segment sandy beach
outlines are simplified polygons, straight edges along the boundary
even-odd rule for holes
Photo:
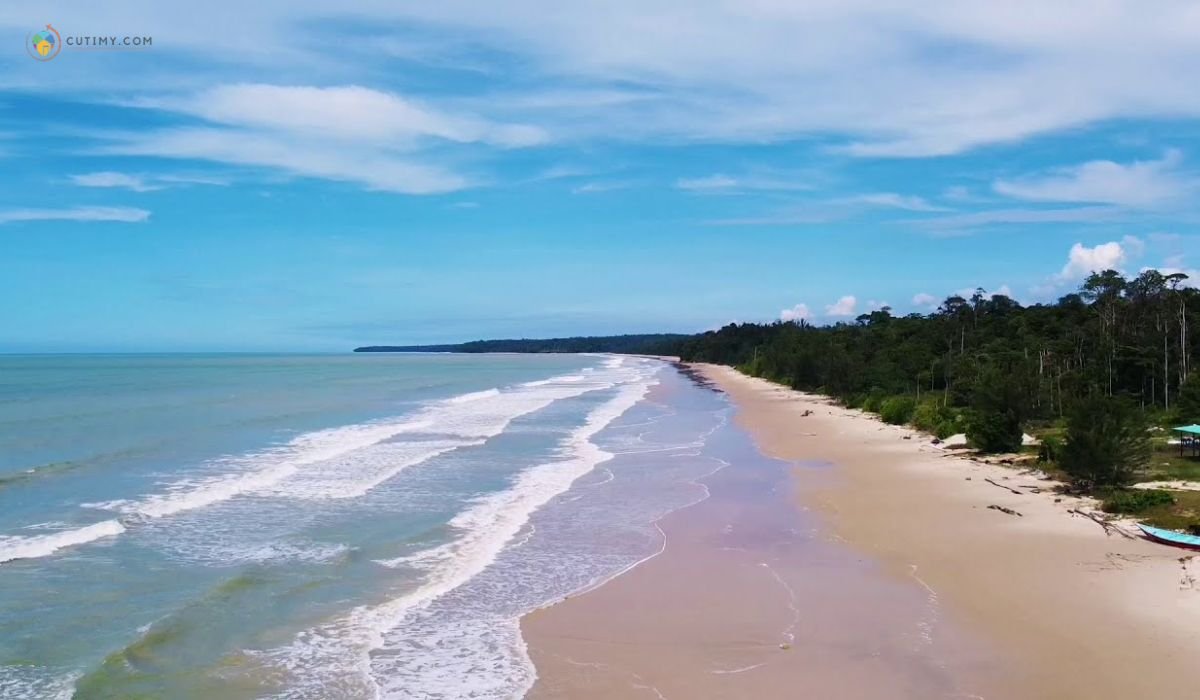
[[[665,541],[662,553],[601,587],[525,617],[522,628],[539,675],[533,698],[913,698],[922,697],[1047,698],[1190,697],[1200,694],[1200,597],[1188,552],[1111,534],[1071,509],[1091,509],[1085,500],[1056,496],[1036,474],[977,462],[934,446],[929,437],[721,367],[697,365],[696,370],[727,394],[735,407],[734,420],[754,441],[749,449],[731,448],[728,466],[705,481],[712,497],[661,520]]]

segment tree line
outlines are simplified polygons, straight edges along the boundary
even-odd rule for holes
[[[733,365],[750,374],[798,389],[828,394],[849,405],[875,411],[891,422],[910,422],[938,434],[964,431],[984,451],[1008,451],[1019,448],[1022,428],[1035,423],[1054,423],[1068,427],[1103,426],[1109,437],[1138,433],[1124,428],[1131,423],[1200,422],[1200,371],[1193,365],[1200,343],[1194,330],[1200,323],[1200,291],[1185,285],[1188,276],[1149,270],[1131,278],[1109,269],[1086,277],[1079,289],[1051,303],[1023,306],[1008,296],[977,290],[968,298],[952,294],[933,313],[896,316],[887,307],[835,325],[815,326],[805,321],[734,324],[681,341],[674,352],[685,360]],[[1067,462],[1086,445],[1084,436],[1078,435],[1064,455]],[[1124,449],[1131,464],[1140,461],[1145,444]],[[1096,459],[1080,455],[1080,463]]]

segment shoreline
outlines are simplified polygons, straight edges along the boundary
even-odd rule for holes
[[[762,455],[791,464],[786,481],[773,485],[784,497],[736,495],[743,465],[735,462],[711,482],[711,499],[671,514],[658,523],[669,543],[659,555],[592,590],[526,616],[521,624],[539,678],[528,697],[765,697],[794,697],[792,690],[865,698],[904,697],[1075,698],[1191,696],[1200,683],[1192,652],[1200,648],[1200,593],[1188,551],[1108,535],[1096,523],[1066,512],[1089,502],[1049,492],[1013,494],[1006,486],[1047,485],[1034,476],[1000,466],[983,464],[932,446],[930,437],[721,366],[686,365],[727,395],[735,409],[735,421]],[[884,639],[934,610],[928,656],[906,657],[898,646],[863,651],[873,635]],[[774,586],[747,574],[754,562],[730,556],[725,527],[737,517],[760,531],[742,547],[777,568]],[[796,649],[729,646],[771,632],[790,614],[780,584],[794,592]],[[782,537],[785,532],[814,522],[831,550]],[[900,690],[895,675],[928,661],[941,670],[937,679],[926,673]],[[890,602],[864,621],[860,609],[879,596]],[[911,601],[914,594],[930,601],[922,614]],[[714,659],[745,660],[714,671]],[[857,568],[841,561],[842,551],[864,563]],[[882,653],[892,664],[867,662]],[[809,469],[812,463],[830,463],[831,469]],[[833,626],[839,623],[855,629],[843,634]],[[992,505],[1012,509],[1018,516],[992,509]],[[818,657],[822,664],[796,663]]]

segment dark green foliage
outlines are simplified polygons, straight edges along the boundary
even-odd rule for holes
[[[1022,443],[1026,399],[1017,375],[1000,367],[989,366],[983,370],[975,380],[968,420],[966,434],[969,442],[983,452],[994,453],[1019,451]]]
[[[1145,419],[1137,406],[1126,400],[1106,397],[1098,394],[1076,402],[1068,415],[1066,439],[1059,462],[1060,466],[1081,486],[1088,488],[1099,486],[1120,486],[1128,482],[1136,471],[1143,468],[1149,461],[1151,450]]]
[[[940,401],[936,400],[924,400],[915,406],[910,422],[918,429],[932,434],[942,439],[963,431],[965,427],[961,424],[961,417],[960,412],[945,405]]]
[[[1168,505],[1174,505],[1176,501],[1175,497],[1168,491],[1148,489],[1142,490],[1138,489],[1122,490],[1114,490],[1106,496],[1102,503],[1102,510],[1107,513],[1122,514],[1137,514],[1158,506]]]
[[[1041,442],[1038,453],[1038,461],[1044,463],[1056,463],[1060,458],[1063,444],[1061,440],[1053,436],[1046,436],[1041,438]]]
[[[976,440],[994,449],[1015,449],[1020,422],[1044,424],[1062,421],[1070,405],[1092,394],[1128,398],[1148,413],[1173,417],[1179,408],[1193,414],[1199,409],[1196,357],[1200,356],[1200,290],[1182,286],[1183,279],[1149,270],[1130,280],[1111,270],[1090,276],[1079,293],[1067,294],[1054,303],[1023,307],[1006,296],[990,296],[981,290],[967,298],[952,295],[932,314],[897,317],[880,310],[849,323],[815,327],[806,323],[734,324],[681,341],[675,353],[685,360],[747,366],[749,373],[798,389],[826,393],[849,405],[880,412],[885,397],[903,395],[916,399],[912,421],[927,431],[932,425],[943,436],[970,429]],[[926,404],[952,412],[933,421]],[[1182,388],[1179,381],[1189,367],[1193,378]],[[1192,415],[1185,422],[1200,422],[1200,415]]]
[[[882,391],[878,389],[872,389],[863,399],[861,403],[860,408],[865,411],[875,413],[879,413],[886,398]]]
[[[908,423],[912,417],[917,404],[912,396],[894,396],[883,400],[879,410],[879,414],[884,422],[895,425],[903,425]]]
[[[1175,407],[1178,421],[1182,424],[1200,424],[1200,371],[1193,371],[1181,388]]]

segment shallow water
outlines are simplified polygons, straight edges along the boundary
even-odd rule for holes
[[[393,356],[146,355],[142,356],[0,356],[0,697],[518,698],[534,679],[517,623],[521,614],[610,577],[656,551],[661,542],[654,522],[663,514],[705,496],[696,480],[722,466],[703,451],[704,441],[727,420],[727,404],[653,360],[592,356]]]

